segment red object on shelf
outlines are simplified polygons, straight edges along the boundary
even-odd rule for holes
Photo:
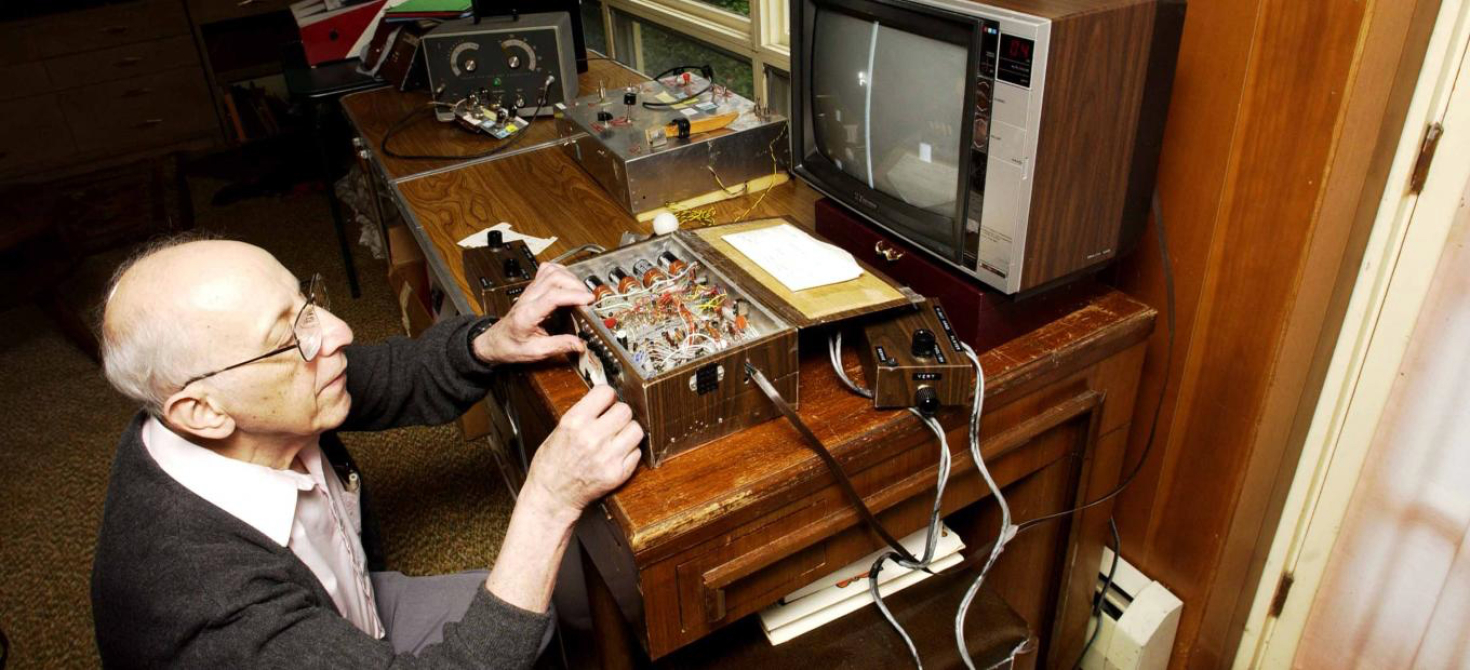
[[[312,66],[348,59],[357,55],[354,50],[365,32],[376,27],[381,9],[387,0],[373,0],[333,10],[325,10],[307,14],[307,7],[320,4],[308,1],[295,3],[292,7],[301,36],[307,62]]]
[[[1070,312],[1088,298],[1106,289],[1089,277],[1019,300],[996,291],[928,257],[925,252],[889,234],[827,197],[816,202],[816,230],[819,235],[846,250],[876,269],[926,297],[937,298],[949,316],[957,335],[979,352],[986,351],[1034,330]]]

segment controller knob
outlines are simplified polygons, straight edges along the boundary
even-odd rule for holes
[[[498,230],[491,230],[487,232],[486,245],[489,248],[498,248],[504,246],[504,243],[502,231]]]
[[[912,355],[922,358],[928,358],[934,356],[937,343],[934,334],[928,329],[920,328],[913,332],[911,347],[911,351]]]
[[[931,417],[935,415],[940,407],[940,402],[936,392],[932,387],[926,386],[922,386],[915,392],[915,406],[921,414],[927,417]]]

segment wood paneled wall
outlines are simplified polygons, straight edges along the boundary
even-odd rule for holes
[[[1386,158],[1398,139],[1404,112],[1439,0],[1344,2],[1333,0],[1190,0],[1159,174],[1159,187],[1176,278],[1176,339],[1172,374],[1163,380],[1166,331],[1155,329],[1137,405],[1127,464],[1141,457],[1160,384],[1168,383],[1154,452],[1139,478],[1115,506],[1125,557],[1168,586],[1185,601],[1172,667],[1222,668],[1231,662],[1300,448],[1303,417],[1311,412],[1346,300],[1342,277],[1352,277],[1386,174]],[[1117,271],[1118,286],[1162,309],[1164,288],[1153,230]]]

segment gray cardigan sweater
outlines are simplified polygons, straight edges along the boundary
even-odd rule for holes
[[[105,668],[436,668],[529,667],[535,658],[548,616],[515,608],[481,588],[461,622],[445,626],[444,641],[413,656],[396,656],[387,640],[374,640],[339,615],[329,595],[308,568],[291,551],[185,488],[162,470],[146,451],[140,432],[147,415],[140,413],[124,432],[113,465],[93,567],[92,601],[98,646]],[[467,318],[441,322],[416,340],[395,337],[384,344],[346,348],[350,413],[340,430],[377,430],[399,426],[448,422],[484,395],[490,370],[470,353],[467,337],[473,321]],[[364,488],[364,545],[374,569],[381,569],[381,552]],[[323,435],[322,450],[338,473],[357,468],[334,435]]]

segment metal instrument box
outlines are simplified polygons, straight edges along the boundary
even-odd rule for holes
[[[449,104],[473,95],[485,102],[517,107],[525,116],[535,111],[537,102],[544,90],[548,97],[540,115],[552,114],[556,105],[577,96],[578,77],[573,47],[572,22],[566,12],[521,15],[514,20],[492,18],[456,20],[440,24],[421,39],[431,92],[435,100]]]
[[[790,162],[786,117],[757,108],[753,101],[719,88],[678,109],[645,107],[642,103],[681,99],[707,87],[704,79],[692,75],[686,84],[678,77],[667,78],[668,84],[651,80],[634,88],[635,104],[625,104],[626,89],[617,89],[582,97],[558,109],[557,127],[565,151],[625,209],[635,215],[723,189],[737,196],[746,181],[786,170]],[[650,131],[656,134],[676,120],[696,120],[733,112],[739,115],[728,127],[687,137],[668,137],[661,148],[650,142]]]

